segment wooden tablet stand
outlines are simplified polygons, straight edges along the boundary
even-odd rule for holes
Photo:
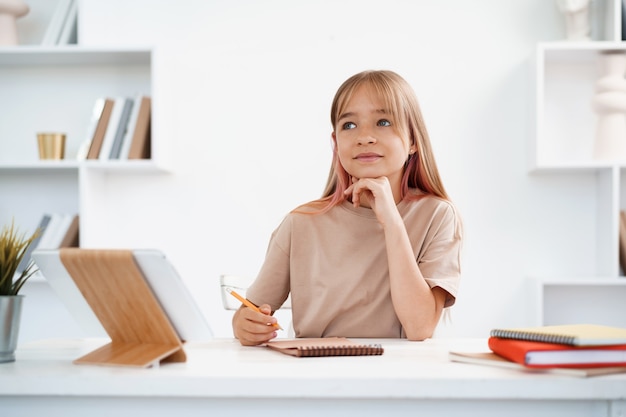
[[[186,358],[182,342],[166,314],[145,279],[130,250],[102,250],[96,249],[62,248],[60,252],[60,259],[82,294],[111,339],[110,343],[74,361],[77,364],[112,365],[116,366],[149,367],[162,362],[185,362]]]

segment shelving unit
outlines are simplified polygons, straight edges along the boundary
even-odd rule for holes
[[[162,172],[166,170],[158,132],[154,129],[155,109],[159,107],[153,92],[153,51],[149,49],[127,48],[87,48],[75,45],[50,47],[28,46],[0,48],[0,113],[2,117],[0,130],[0,224],[8,224],[13,218],[21,231],[34,231],[44,213],[55,212],[79,213],[81,234],[89,233],[89,209],[100,178],[104,175],[126,175]],[[150,160],[103,161],[94,160],[80,161],[76,158],[79,148],[85,141],[94,103],[98,97],[134,96],[138,93],[149,95],[153,98],[153,125],[151,141],[152,156]],[[35,134],[42,131],[54,131],[67,133],[65,159],[60,161],[39,161]]]
[[[591,105],[595,90],[595,83],[602,74],[600,65],[603,54],[612,51],[626,54],[626,42],[621,42],[621,0],[607,0],[600,5],[605,14],[604,20],[600,19],[595,22],[603,24],[604,39],[585,42],[551,42],[538,44],[534,61],[535,75],[535,132],[529,148],[529,171],[531,175],[578,175],[594,185],[595,195],[586,195],[585,198],[595,199],[595,236],[579,236],[594,242],[595,252],[588,255],[595,260],[592,276],[531,277],[534,320],[536,325],[562,324],[569,322],[594,322],[626,327],[626,279],[619,263],[619,211],[626,208],[626,160],[598,160],[593,158],[593,146],[597,117]]]

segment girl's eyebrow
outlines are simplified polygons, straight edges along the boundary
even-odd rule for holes
[[[354,117],[356,113],[352,112],[347,112],[342,114],[341,114],[337,120],[339,121],[346,118]],[[386,109],[382,109],[382,108],[374,111],[374,113],[379,114],[389,114],[389,113]]]
[[[342,114],[341,114],[338,119],[338,121],[342,120],[343,119],[353,117],[355,113],[351,112],[347,112]]]

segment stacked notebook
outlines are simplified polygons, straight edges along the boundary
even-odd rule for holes
[[[592,324],[572,324],[523,328],[493,329],[488,340],[488,346],[491,352],[472,353],[450,352],[450,359],[454,361],[475,363],[530,370],[538,370],[582,376],[588,376],[622,372],[626,372],[626,329],[615,327]]]

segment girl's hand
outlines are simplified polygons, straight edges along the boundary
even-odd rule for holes
[[[368,178],[358,179],[352,176],[352,184],[344,191],[345,195],[352,195],[352,202],[355,207],[363,206],[371,208],[375,213],[379,222],[384,226],[394,219],[399,215],[390,184],[385,176],[376,178]]]
[[[252,309],[245,306],[241,306],[234,315],[232,320],[234,335],[240,342],[243,346],[250,346],[262,344],[276,337],[277,333],[273,324],[277,323],[277,319],[271,316],[271,307],[267,304],[262,304],[259,308],[262,312],[257,312]]]

